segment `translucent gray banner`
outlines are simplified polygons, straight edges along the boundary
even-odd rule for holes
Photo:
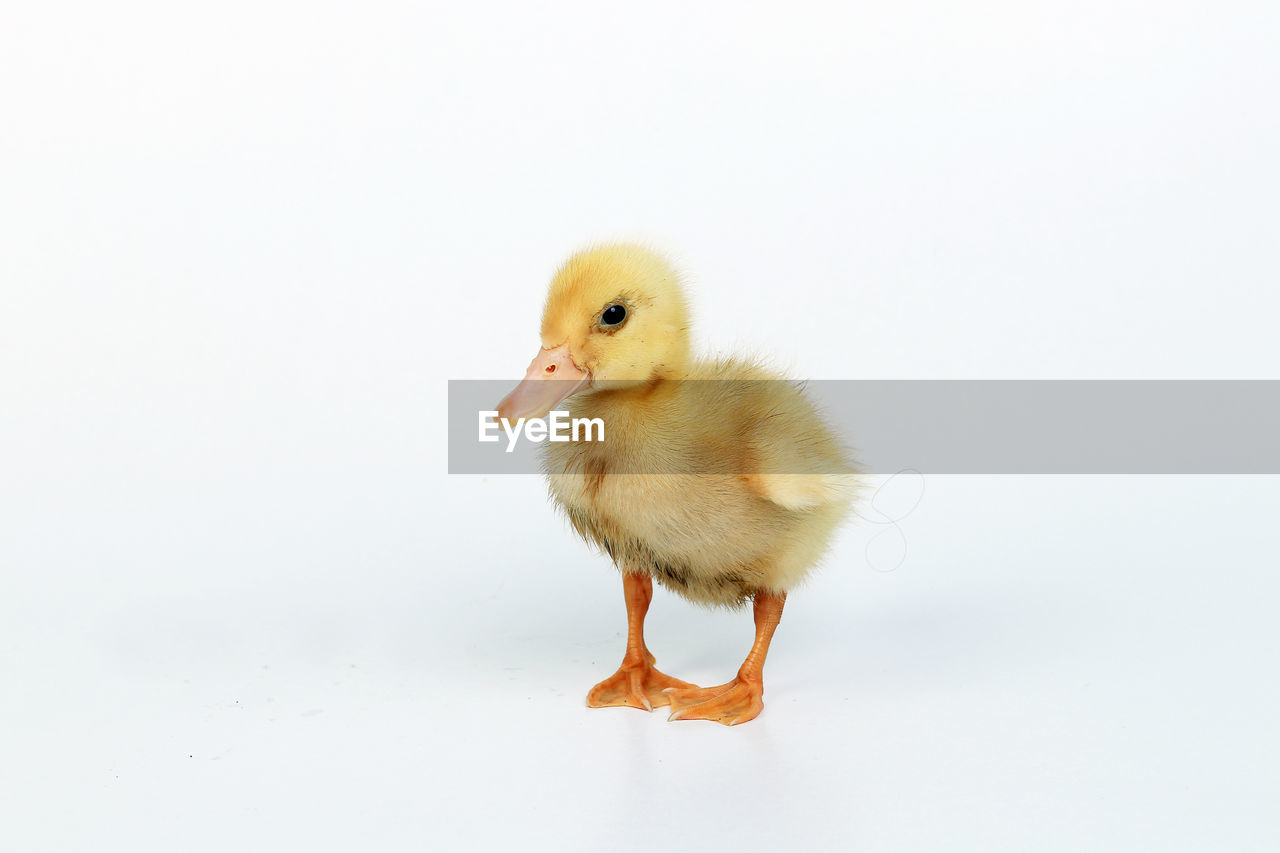
[[[758,380],[703,382],[696,388],[662,390],[670,398],[660,410],[666,418],[675,410],[678,423],[717,423],[741,445],[748,446],[781,418],[803,422],[811,415],[787,401],[799,387],[837,440],[849,449],[858,469],[876,476],[914,469],[929,475],[1280,475],[1280,381],[1231,380],[1123,381],[1066,380],[1058,381],[991,380],[762,382]],[[482,413],[494,410],[516,381],[449,381],[449,472],[453,474],[540,474],[541,457],[551,440],[525,424],[516,436],[491,421],[485,441],[480,440]],[[610,473],[743,473],[750,455],[681,445],[681,429],[665,437],[672,453],[647,455],[643,462],[619,451],[619,440],[634,433],[617,423],[612,431],[606,414],[601,425],[580,423],[577,439],[610,460]],[[572,420],[608,412],[605,398],[592,393],[575,395],[556,408],[567,413],[545,427],[574,445]],[[784,401],[780,414],[744,404],[754,400]],[[800,461],[774,473],[818,473],[809,461]]]

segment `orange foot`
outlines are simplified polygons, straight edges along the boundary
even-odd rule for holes
[[[615,707],[631,707],[647,710],[668,705],[670,701],[667,690],[682,689],[697,689],[695,685],[662,673],[653,666],[655,660],[652,654],[646,654],[644,661],[625,661],[616,673],[593,687],[587,695],[587,705],[592,708]]]
[[[709,688],[671,689],[666,692],[672,709],[669,720],[708,720],[731,726],[753,720],[763,709],[763,687],[760,681],[737,678],[726,684]]]

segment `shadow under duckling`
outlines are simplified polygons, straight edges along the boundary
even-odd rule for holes
[[[554,276],[541,320],[542,347],[519,386],[498,405],[499,418],[513,422],[566,408],[573,418],[598,419],[604,426],[604,440],[545,443],[544,464],[552,497],[582,537],[605,551],[621,571],[628,619],[627,649],[619,671],[590,690],[586,701],[590,707],[672,707],[671,719],[704,719],[732,725],[753,720],[763,708],[762,667],[789,590],[802,582],[824,553],[837,526],[847,516],[856,492],[855,466],[799,387],[749,360],[696,360],[691,355],[687,306],[679,276],[663,257],[638,245],[619,244],[592,248],[571,257]],[[733,681],[703,689],[660,672],[644,643],[643,626],[655,581],[696,604],[732,606],[753,602],[756,640]]]

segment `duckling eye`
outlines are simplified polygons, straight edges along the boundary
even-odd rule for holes
[[[613,304],[606,308],[601,316],[600,322],[602,326],[615,326],[623,322],[627,315],[626,310],[621,304]]]

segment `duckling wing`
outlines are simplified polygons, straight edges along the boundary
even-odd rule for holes
[[[856,475],[784,474],[758,474],[747,477],[748,487],[757,494],[786,509],[801,510],[832,504],[848,503],[856,497],[858,485]]]
[[[744,478],[748,488],[760,496],[786,509],[803,510],[830,504],[849,503],[856,495],[858,486],[857,471],[847,452],[798,384],[782,380],[752,384],[759,398],[755,407],[759,413],[744,436],[749,446],[750,469]]]

